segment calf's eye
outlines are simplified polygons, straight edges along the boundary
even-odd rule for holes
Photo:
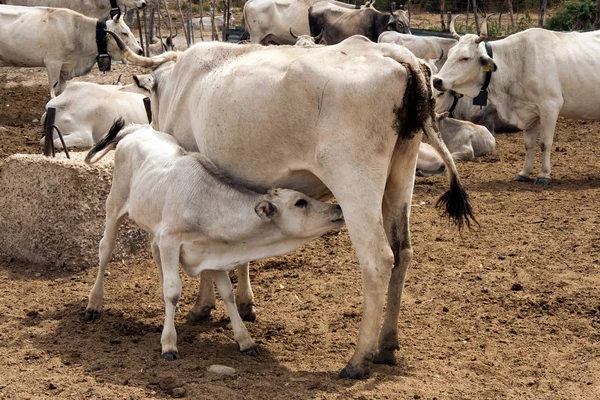
[[[296,200],[295,206],[301,208],[306,208],[308,206],[308,202],[306,200],[302,199],[301,199],[297,201]]]

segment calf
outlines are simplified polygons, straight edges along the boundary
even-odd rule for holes
[[[118,85],[102,85],[86,82],[75,82],[68,85],[64,92],[47,103],[46,108],[55,107],[57,111],[55,123],[63,135],[66,147],[89,147],[97,143],[110,128],[114,120],[121,118],[127,123],[147,123],[147,116],[143,102],[144,95],[127,91],[129,87]],[[61,148],[62,144],[54,131],[55,147]],[[42,127],[46,128],[46,115],[45,112],[41,119]],[[44,138],[39,144],[44,144]]]
[[[495,147],[495,139],[488,129],[483,126],[477,125],[470,122],[462,121],[451,118],[447,118],[448,113],[436,114],[436,119],[439,123],[439,127],[442,138],[453,158],[457,160],[472,159],[488,153],[492,153]]]
[[[344,222],[340,206],[320,202],[294,190],[272,189],[266,194],[260,194],[238,184],[219,170],[206,158],[198,153],[187,153],[172,136],[154,130],[149,126],[132,126],[122,130],[124,123],[119,119],[106,136],[86,156],[86,163],[94,163],[118,145],[116,153],[112,187],[106,202],[106,228],[99,247],[100,266],[96,281],[91,291],[85,317],[88,322],[99,317],[102,306],[104,272],[110,259],[120,221],[127,214],[141,227],[151,234],[153,257],[159,268],[166,313],[161,341],[163,358],[170,360],[177,358],[176,333],[174,323],[175,310],[181,294],[181,282],[179,276],[179,263],[188,275],[197,276],[203,271],[210,270],[229,314],[235,338],[243,354],[257,355],[256,347],[240,317],[227,271],[252,260],[285,254],[332,229],[341,227]]]
[[[105,31],[109,30],[117,34],[136,54],[142,54],[142,50],[127,25],[118,17],[102,22],[65,8],[46,8],[11,6],[0,6],[0,57],[0,61],[16,67],[45,67],[47,71],[51,98],[63,91],[68,80],[88,73],[97,61],[99,55],[104,55],[98,61],[105,67],[110,67],[110,57],[120,61],[123,57],[123,53]]]

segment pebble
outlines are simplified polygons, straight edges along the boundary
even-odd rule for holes
[[[207,371],[212,373],[225,375],[232,376],[236,374],[237,373],[235,369],[231,367],[215,364],[214,364],[207,367]]]
[[[186,389],[182,387],[177,387],[172,390],[172,396],[175,398],[179,398],[184,397],[186,393]]]

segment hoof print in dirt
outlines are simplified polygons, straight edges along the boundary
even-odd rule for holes
[[[91,310],[86,310],[84,316],[84,320],[88,322],[91,322],[100,318],[101,316],[101,311]]]
[[[345,379],[365,379],[369,377],[369,372],[365,370],[362,370],[356,369],[349,364],[346,367],[340,371],[339,376],[340,378]]]
[[[168,361],[173,361],[177,359],[178,357],[178,353],[174,351],[169,351],[167,352],[162,354],[162,358]]]

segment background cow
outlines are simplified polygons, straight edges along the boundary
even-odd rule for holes
[[[534,28],[487,44],[492,50],[494,57],[489,56],[484,41],[487,36],[487,24],[483,23],[480,36],[468,34],[460,38],[459,43],[451,49],[446,63],[433,80],[434,88],[443,91],[452,90],[473,97],[478,95],[488,72],[492,72],[488,90],[490,102],[495,105],[500,117],[519,128],[524,129],[526,154],[523,170],[518,173],[515,180],[528,182],[533,171],[534,149],[539,127],[540,133],[540,148],[542,152],[542,165],[536,180],[536,184],[548,184],[551,180],[551,168],[550,157],[555,129],[558,116],[596,120],[600,119],[600,92],[594,89],[600,85],[600,59],[597,55],[600,50],[600,31],[561,33]],[[456,34],[452,20],[451,30]]]
[[[458,43],[456,39],[442,38],[431,36],[426,37],[407,34],[391,31],[385,31],[378,37],[378,42],[383,43],[394,43],[405,46],[409,50],[417,57],[423,59],[430,59],[435,60],[435,64],[438,70],[442,67],[446,60],[449,50]]]
[[[10,6],[0,6],[0,61],[12,66],[25,67],[45,67],[47,71],[51,98],[63,91],[67,80],[86,74],[93,68],[99,53],[96,41],[96,32],[97,20],[64,8],[45,8]],[[107,29],[118,34],[126,44],[139,54],[143,53],[134,36],[122,19],[117,17],[106,22]],[[108,36],[104,36],[107,40],[107,52],[114,60],[122,60],[123,54],[113,40],[108,40]]]
[[[104,20],[108,19],[111,8],[111,0],[3,0],[1,3],[8,5],[38,7],[65,8],[71,9],[89,17]],[[122,8],[126,6],[130,9],[137,8],[144,8],[147,4],[147,0],[117,0],[117,5]]]
[[[343,210],[349,234],[360,262],[364,289],[363,317],[354,354],[339,376],[346,378],[362,378],[368,373],[366,359],[384,363],[395,363],[394,351],[398,348],[398,321],[400,300],[408,264],[412,256],[409,228],[409,218],[417,156],[422,130],[444,160],[451,185],[438,204],[461,226],[470,223],[472,212],[452,159],[435,126],[428,67],[401,46],[373,43],[361,36],[354,36],[337,45],[311,48],[280,46],[235,45],[226,43],[199,43],[181,53],[168,53],[161,59],[140,57],[128,51],[126,59],[134,64],[156,68],[152,75],[135,77],[136,83],[152,97],[153,123],[158,129],[171,133],[186,149],[197,150],[214,160],[219,168],[259,191],[274,187],[285,187],[300,191],[313,198],[324,199],[334,195]],[[383,327],[379,327],[387,292],[388,302]],[[245,107],[232,107],[232,100]],[[236,97],[224,95],[222,88]]]
[[[401,10],[392,10],[390,7],[390,13],[382,13],[371,7],[358,10],[347,9],[339,7],[333,7],[328,1],[324,0],[310,7],[308,15],[311,36],[315,37],[321,34],[323,35],[322,42],[326,44],[336,44],[353,35],[363,35],[373,42],[377,42],[379,35],[385,31],[395,31],[403,33],[410,33],[408,17],[405,11]]]

